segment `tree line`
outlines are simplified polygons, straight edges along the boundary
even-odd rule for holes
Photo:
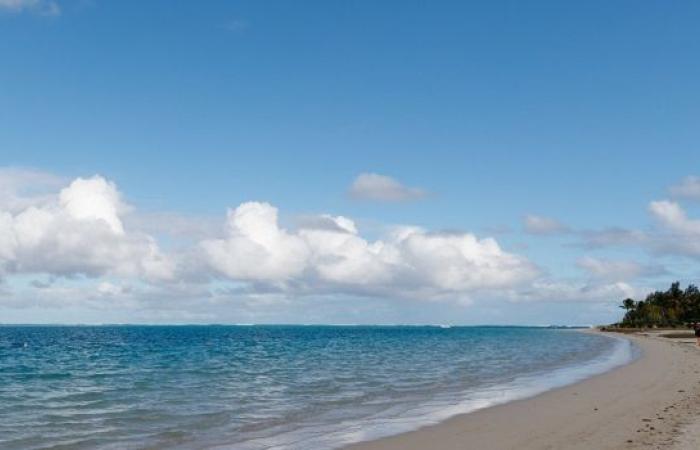
[[[682,289],[679,282],[673,282],[668,290],[650,293],[645,300],[638,301],[628,298],[622,301],[621,307],[626,311],[622,322],[616,325],[624,327],[670,327],[683,326],[695,322],[700,322],[700,290],[693,283]]]

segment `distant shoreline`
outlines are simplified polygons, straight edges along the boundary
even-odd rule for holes
[[[643,356],[629,364],[569,386],[549,391],[532,398],[517,401],[454,417],[442,423],[399,435],[347,446],[346,450],[417,450],[500,449],[539,450],[544,448],[563,449],[641,449],[660,444],[679,450],[698,449],[696,437],[700,437],[700,419],[694,415],[694,406],[700,398],[700,353],[691,339],[673,340],[660,337],[663,332],[650,331],[631,335],[619,335],[631,340],[642,349]]]
[[[223,327],[248,327],[252,326],[261,327],[424,327],[447,328],[522,328],[555,329],[587,330],[594,329],[590,326],[578,325],[513,325],[491,324],[468,325],[456,324],[356,324],[349,323],[345,324],[317,323],[302,324],[293,323],[0,323],[0,327],[127,327],[131,326],[136,327],[181,327],[185,326],[200,327],[214,326]]]

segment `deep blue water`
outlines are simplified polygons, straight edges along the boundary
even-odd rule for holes
[[[168,326],[24,327],[0,326],[0,449],[165,448],[303,449],[334,448],[344,444],[408,430],[457,414],[541,392],[607,370],[630,359],[633,352],[628,341],[567,330],[491,327],[204,326]]]

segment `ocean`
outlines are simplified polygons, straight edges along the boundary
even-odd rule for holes
[[[308,450],[337,448],[347,444],[415,429],[455,415],[541,393],[625,364],[635,357],[636,350],[627,340],[563,329],[512,327],[361,326],[210,326],[0,326],[0,449],[289,449]]]

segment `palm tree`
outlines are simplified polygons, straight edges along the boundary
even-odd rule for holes
[[[627,311],[631,310],[631,309],[635,308],[635,302],[634,300],[630,298],[625,298],[627,299],[623,300],[622,305],[619,307],[624,309]]]

